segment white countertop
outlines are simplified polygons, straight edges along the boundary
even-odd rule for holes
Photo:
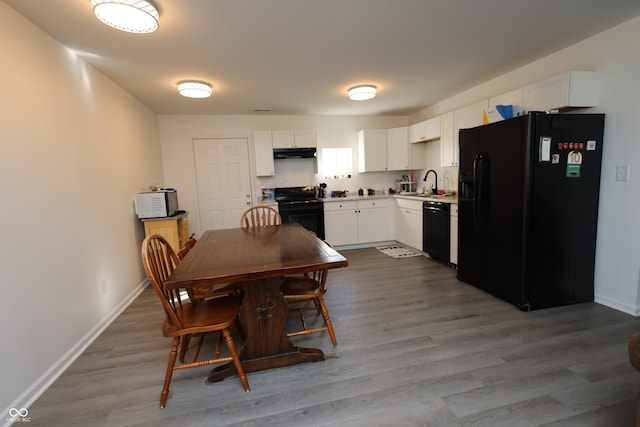
[[[321,199],[326,203],[363,200],[384,199],[393,199],[397,198],[421,201],[433,201],[454,204],[458,203],[457,195],[451,196],[423,196],[415,195],[393,194],[385,194],[381,195],[375,195],[369,196],[365,195],[361,196],[356,195],[352,195],[344,197],[329,197]],[[272,200],[268,201],[261,201],[259,204],[271,206],[277,206],[277,202]]]
[[[424,196],[414,195],[392,194],[387,194],[385,195],[362,196],[354,195],[356,196],[336,197],[332,198],[328,197],[322,200],[326,203],[345,201],[370,200],[374,199],[399,198],[422,201],[435,201],[439,202],[456,204],[458,201],[457,195],[453,196]]]

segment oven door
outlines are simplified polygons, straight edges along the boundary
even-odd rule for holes
[[[282,218],[283,223],[298,223],[307,229],[315,232],[318,238],[325,240],[324,215],[323,202],[279,202],[277,207]]]

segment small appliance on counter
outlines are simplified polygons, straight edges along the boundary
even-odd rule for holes
[[[139,219],[148,218],[172,217],[178,213],[178,199],[177,192],[173,189],[162,189],[164,190],[146,192],[140,193],[136,195],[135,204],[135,211]]]
[[[274,188],[262,188],[262,201],[274,201],[275,199],[274,192]]]
[[[358,195],[360,196],[364,196],[365,194],[368,196],[372,196],[376,194],[376,190],[372,189],[364,189],[360,188],[358,191]]]
[[[326,196],[326,192],[327,184],[325,183],[321,183],[318,185],[317,196],[319,198],[325,198]]]

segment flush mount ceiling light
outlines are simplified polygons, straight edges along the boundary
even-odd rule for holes
[[[372,85],[359,85],[361,86],[356,86],[349,89],[348,92],[349,98],[356,101],[372,99],[376,96],[376,87]]]
[[[152,2],[145,0],[92,0],[93,10],[97,18],[104,23],[116,29],[133,33],[151,33],[157,30],[159,25],[159,12]]]
[[[179,93],[183,96],[191,98],[206,98],[211,96],[212,90],[212,86],[208,83],[197,81],[183,81],[178,83],[178,87]]]

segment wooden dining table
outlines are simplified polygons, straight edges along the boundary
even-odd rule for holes
[[[241,292],[242,300],[239,312],[239,318],[246,339],[240,353],[245,372],[251,372],[305,362],[314,362],[324,360],[324,354],[321,349],[294,346],[285,332],[288,312],[288,306],[280,291],[284,275],[296,275],[318,270],[346,267],[348,263],[346,258],[300,225],[295,223],[279,225],[206,231],[166,281],[166,286],[173,288],[184,288],[234,283]],[[215,382],[237,374],[232,363],[214,368],[209,374],[208,381]]]

